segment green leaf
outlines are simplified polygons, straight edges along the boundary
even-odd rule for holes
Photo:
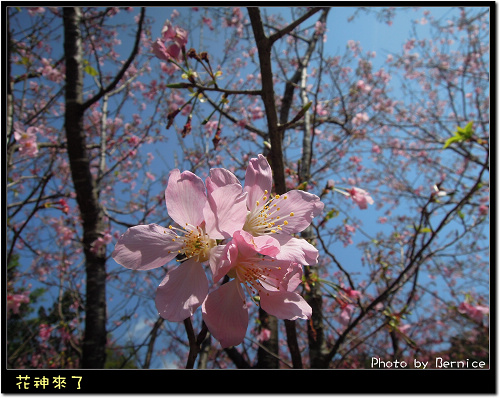
[[[460,142],[465,141],[471,139],[474,133],[473,124],[472,120],[463,128],[459,126],[457,126],[457,128],[454,134],[454,136],[448,139],[443,147],[443,149],[445,149],[455,142]]]
[[[93,77],[98,75],[98,73],[92,66],[88,65],[86,67],[85,65],[84,71],[91,76],[93,76]]]
[[[472,129],[473,123],[471,120],[465,127],[466,128],[457,127],[457,130],[455,134],[462,136],[465,139],[470,139],[472,136],[474,132],[473,127]]]
[[[22,58],[21,56],[21,62],[19,62],[23,65],[29,65],[30,63],[30,61],[28,57],[23,56]]]
[[[458,136],[453,136],[446,141],[444,147],[443,145],[443,149],[445,149],[451,145],[452,143],[456,142],[460,142],[464,140],[462,137]]]
[[[305,181],[303,182],[296,187],[297,190],[301,190],[305,191],[307,187],[308,183],[308,181]]]
[[[330,220],[330,219],[338,216],[339,215],[339,211],[335,209],[331,209],[325,216],[325,221]]]

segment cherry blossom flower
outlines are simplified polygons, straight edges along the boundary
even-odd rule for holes
[[[20,146],[19,151],[22,154],[24,154],[30,157],[35,157],[38,153],[37,141],[36,134],[40,130],[36,127],[31,126],[26,129],[28,130],[24,130],[22,126],[19,122],[14,122],[14,137]]]
[[[339,317],[339,321],[342,325],[347,326],[349,323],[352,315],[355,309],[355,306],[351,304],[345,304],[341,306],[342,310],[340,315]]]
[[[177,43],[171,43],[168,47],[160,40],[162,39],[157,39],[153,44],[151,49],[154,55],[158,58],[162,60],[169,61],[172,59],[179,60],[179,56],[181,52],[181,47],[179,47]]]
[[[303,239],[295,238],[292,234],[300,232],[309,226],[313,218],[323,210],[323,204],[317,196],[300,190],[292,190],[283,195],[269,196],[272,185],[272,171],[266,159],[261,155],[250,160],[246,173],[244,189],[234,173],[222,168],[212,168],[204,183],[199,177],[188,171],[181,172],[176,169],[171,172],[165,194],[167,208],[170,218],[180,226],[164,228],[156,224],[140,225],[130,228],[119,239],[112,256],[120,264],[133,270],[147,270],[159,267],[181,255],[180,265],[170,270],[157,288],[155,302],[160,315],[169,321],[181,321],[192,315],[201,304],[207,325],[211,331],[225,346],[237,344],[244,338],[248,323],[248,313],[241,284],[245,287],[251,296],[259,294],[261,307],[267,312],[283,319],[309,318],[311,311],[310,307],[294,290],[301,283],[302,265],[316,265],[318,256],[318,250]],[[233,279],[208,295],[208,281],[203,267],[203,263],[209,263],[215,284],[226,274]],[[235,326],[228,328],[228,322]]]
[[[29,15],[32,16],[36,15],[37,14],[41,14],[45,12],[45,8],[43,7],[27,7]]]
[[[184,257],[179,266],[170,270],[157,288],[155,301],[158,312],[164,318],[171,321],[182,321],[192,315],[204,300],[208,292],[208,282],[202,263],[210,262],[212,249],[217,245],[216,239],[223,234],[227,235],[243,225],[244,219],[232,216],[231,209],[237,210],[245,205],[245,195],[233,186],[229,185],[210,191],[208,197],[202,179],[188,171],[181,172],[175,168],[170,173],[165,195],[167,209],[170,216],[179,226],[166,228],[153,224],[131,227],[119,238],[112,256],[117,262],[127,268],[137,270],[149,270],[162,266],[179,255]],[[224,218],[217,219],[213,213],[212,207],[221,210],[221,214],[228,217],[231,222],[226,222]],[[212,236],[206,231],[217,231],[216,236]]]
[[[170,21],[167,20],[164,25],[161,32],[162,36],[165,41],[169,41],[171,40],[177,43],[181,47],[187,46],[188,37],[187,32],[183,29],[177,26],[173,26]]]
[[[489,309],[487,306],[479,305],[474,306],[469,303],[465,301],[461,303],[460,304],[458,308],[458,312],[467,315],[476,322],[481,322],[484,316],[485,315],[489,313]]]
[[[212,22],[213,22],[211,18],[203,17],[202,16],[202,21],[207,25],[210,30],[214,30],[214,28],[212,24]]]
[[[94,241],[91,245],[91,250],[93,253],[97,253],[101,248],[112,242],[112,238],[111,234],[107,233],[106,233],[102,236],[101,236]]]
[[[361,113],[358,113],[354,116],[352,120],[352,124],[355,126],[359,126],[369,121],[369,117],[367,113],[365,112]]]
[[[485,205],[480,205],[479,208],[479,214],[482,216],[488,215],[489,213],[489,207]]]
[[[348,298],[353,299],[357,299],[361,297],[361,292],[360,292],[349,287],[343,287],[342,289],[346,294]]]
[[[359,80],[356,85],[356,87],[360,90],[365,92],[366,93],[370,91],[371,91],[372,87],[371,86],[366,84],[363,80]]]
[[[268,313],[282,319],[309,319],[312,313],[312,309],[302,297],[294,291],[301,282],[302,274],[302,265],[286,260],[277,260],[271,257],[276,255],[280,251],[280,247],[276,240],[269,236],[263,235],[255,237],[244,230],[234,232],[233,239],[224,247],[221,264],[214,275],[214,282],[218,281],[226,274],[234,279],[224,284],[208,295],[202,306],[203,318],[209,330],[220,343],[223,348],[240,344],[244,339],[248,325],[248,309],[245,298],[243,288],[247,291],[250,297],[259,296],[261,308]]]
[[[60,209],[63,213],[68,214],[70,210],[69,206],[64,198],[62,198],[56,203],[59,204],[61,206]]]
[[[42,343],[46,343],[50,336],[53,329],[53,328],[46,324],[40,324],[39,327],[39,336],[42,341]]]
[[[373,144],[372,148],[372,152],[375,154],[380,154],[381,152],[381,150],[379,146],[375,144]]]
[[[42,74],[42,76],[43,76],[49,80],[54,82],[59,83],[63,80],[64,80],[65,76],[62,72],[52,66],[50,60],[45,59],[47,58],[42,58],[41,61],[43,65],[43,67],[38,68],[38,72]]]
[[[271,332],[270,330],[266,328],[262,328],[256,339],[260,342],[268,341],[269,340],[271,336]]]
[[[352,189],[348,190],[347,191],[354,202],[358,205],[360,209],[367,209],[368,205],[369,204],[373,204],[374,202],[370,195],[364,190],[362,189],[353,187]]]
[[[74,239],[74,234],[72,230],[67,226],[66,225],[63,218],[54,219],[56,218],[54,218],[51,223],[50,223],[55,230],[57,234],[57,238],[59,242],[62,246],[66,246],[70,244],[71,244],[73,237]]]
[[[313,218],[317,216],[322,212],[324,205],[316,195],[300,190],[292,190],[282,195],[271,195],[272,183],[272,171],[265,157],[259,153],[257,158],[251,158],[246,171],[244,190],[247,194],[247,210],[246,219],[243,229],[254,236],[270,235],[280,243],[281,249],[276,255],[276,259],[293,261],[305,265],[313,265],[317,263],[318,252],[316,248],[303,239],[294,238],[293,234],[301,232],[309,226]],[[225,176],[228,180],[233,181],[237,177]]]
[[[170,21],[167,20],[162,30],[162,39],[158,39],[153,43],[152,50],[156,57],[169,62],[171,59],[178,60],[182,50],[187,45],[188,37],[187,32],[182,28],[172,25]],[[168,46],[164,45],[168,43]]]
[[[29,303],[29,297],[27,294],[22,293],[18,294],[7,295],[7,311],[9,316],[9,310],[11,310],[13,314],[18,314],[19,312],[20,307],[22,303]]]

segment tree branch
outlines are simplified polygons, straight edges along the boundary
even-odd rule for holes
[[[88,100],[82,105],[83,111],[89,108],[91,105],[100,100],[100,98],[110,91],[114,89],[118,83],[122,78],[130,65],[138,53],[139,49],[140,40],[142,32],[142,26],[144,21],[145,15],[145,7],[142,7],[135,40],[134,46],[132,52],[127,60],[123,65],[121,69],[112,82],[105,88],[101,88],[99,92],[93,97]]]

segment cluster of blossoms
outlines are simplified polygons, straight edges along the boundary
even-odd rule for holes
[[[13,314],[18,314],[20,309],[21,304],[25,303],[29,303],[29,297],[27,294],[23,293],[18,293],[20,294],[8,294],[7,297],[7,317],[11,316],[9,310],[11,310]]]
[[[468,316],[477,323],[481,323],[485,315],[489,315],[489,307],[482,305],[473,305],[466,301],[462,301],[458,307],[458,313],[464,314]]]
[[[324,206],[318,196],[299,190],[292,190],[283,195],[272,195],[272,172],[265,156],[250,159],[246,172],[244,188],[233,173],[223,168],[212,168],[205,181],[189,171],[171,170],[165,194],[166,204],[169,215],[178,226],[163,227],[156,224],[140,225],[130,228],[119,239],[111,256],[120,264],[129,269],[147,270],[159,267],[176,258],[180,264],[169,271],[157,289],[155,303],[160,316],[170,321],[182,321],[189,317],[201,306],[203,319],[212,335],[225,347],[237,345],[243,341],[248,325],[248,309],[244,291],[268,313],[282,319],[309,319],[313,310],[295,290],[302,281],[302,265],[317,265],[318,250],[305,240],[292,235],[307,229],[313,218],[321,213]],[[210,289],[203,263],[209,265],[213,281],[219,287]]]
[[[162,38],[155,41],[152,46],[152,51],[157,58],[167,61],[174,60],[179,60],[182,50],[186,45],[188,40],[188,36],[186,31],[180,27],[174,26],[167,20],[161,32]]]
[[[28,127],[25,131],[21,123],[15,121],[14,126],[14,137],[18,144],[20,145],[19,150],[20,153],[29,157],[34,157],[38,154],[37,137],[37,133],[39,133],[39,128],[35,127]]]

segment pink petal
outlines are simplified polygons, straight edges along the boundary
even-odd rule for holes
[[[262,291],[260,295],[261,308],[268,313],[275,316],[280,319],[284,319],[295,320],[299,318],[302,319],[309,319],[312,314],[312,309],[306,301],[297,293],[287,291],[283,292],[279,291]]]
[[[198,226],[204,221],[203,209],[207,200],[205,192],[205,187],[202,179],[189,171],[185,171],[181,173],[177,168],[170,172],[168,184],[165,193],[165,198],[169,216],[178,224],[183,227],[187,224]]]
[[[313,218],[319,215],[322,211],[324,206],[319,197],[313,194],[299,190],[292,190],[283,195],[278,199],[273,202],[278,210],[273,213],[274,220],[269,219],[267,220],[275,222],[275,225],[280,225],[283,233],[290,234],[300,232],[309,226]],[[288,224],[284,224],[285,219]],[[275,218],[279,215],[279,219]]]
[[[214,220],[216,225],[209,225],[208,220],[212,221],[211,216],[207,221],[207,230],[210,236],[219,239],[230,238],[234,232],[242,228],[246,220],[247,213],[246,198],[246,194],[242,192],[241,184],[230,184],[216,189],[208,195],[208,199],[211,209],[215,216]],[[209,232],[215,230],[219,231],[219,234]]]
[[[253,209],[258,201],[262,202],[266,190],[267,192],[267,198],[271,194],[272,184],[272,171],[267,160],[263,155],[259,154],[257,158],[252,158],[250,161],[246,171],[244,191],[248,193],[247,204],[249,209]]]
[[[165,46],[161,41],[160,39],[157,39],[153,44],[151,48],[152,51],[156,57],[162,60],[169,61],[170,57]]]
[[[298,285],[302,282],[302,266],[298,264],[287,261],[273,260],[265,258],[260,261],[259,265],[266,269],[266,278],[259,278],[259,279],[263,287],[267,290],[273,291],[282,290],[292,291],[296,289]]]
[[[485,315],[489,313],[489,307],[481,305],[476,305],[475,309]]]
[[[355,187],[350,190],[348,190],[348,192],[353,200],[360,208],[361,209],[367,209],[369,203],[371,206],[374,202],[370,195],[364,190],[359,188]]]
[[[164,40],[169,40],[174,38],[176,34],[176,31],[172,24],[169,20],[166,20],[162,29],[161,33]]]
[[[172,240],[176,235],[170,230],[155,224],[141,225],[129,228],[119,239],[112,254],[115,261],[127,268],[137,270],[147,270],[159,267],[165,264],[176,256],[180,244]]]
[[[207,200],[202,210],[205,223],[205,230],[210,238],[215,239],[224,239],[224,236],[221,231],[218,230],[217,223],[217,216],[215,212],[216,210],[211,207],[210,201]]]
[[[235,279],[223,285],[216,290],[210,293],[202,306],[203,319],[212,335],[218,340],[223,348],[237,345],[241,343],[245,337],[248,324],[248,311],[243,293],[237,280]]]
[[[242,230],[234,232],[233,238],[238,247],[239,253],[244,257],[257,257],[257,253],[264,255],[274,256],[278,254],[280,250],[280,246],[277,240],[273,237],[269,235],[264,235],[256,237],[252,235],[249,232]]]
[[[242,189],[241,185],[237,177],[233,173],[226,169],[222,168],[211,168],[210,171],[210,175],[206,178],[205,183],[207,188],[207,192],[210,193],[217,188],[227,185],[232,184],[240,184],[240,189]]]
[[[191,258],[169,271],[157,289],[155,301],[156,307],[161,317],[170,321],[179,322],[191,316],[194,312],[203,302],[207,296],[208,292],[208,281],[202,265]]]
[[[225,259],[226,247],[228,245],[221,245],[223,244],[215,246],[212,250],[211,249],[209,262],[211,271],[213,276],[214,282],[217,282],[221,277],[225,275],[225,273],[221,275],[216,279],[216,274],[218,277],[219,270],[223,265],[223,260]]]
[[[187,31],[181,28],[177,27],[176,28],[176,34],[174,39],[177,44],[181,47],[183,47],[187,45],[188,39],[188,35]]]
[[[294,291],[302,282],[302,277],[303,273],[302,266],[293,262],[288,269],[285,276],[281,282],[281,286],[288,291]]]
[[[213,281],[216,283],[224,276],[235,266],[238,256],[238,248],[233,240],[227,244],[225,246],[223,251],[215,255],[214,261],[215,271],[213,271]],[[211,268],[212,266],[212,257],[211,259]]]
[[[178,60],[181,52],[181,47],[175,42],[173,43],[172,43],[166,48],[166,52],[173,58]]]
[[[274,258],[281,260],[289,260],[304,265],[316,265],[318,261],[318,250],[311,244],[304,239],[295,238],[286,234],[274,234],[273,236],[280,244],[281,248],[280,252]]]

